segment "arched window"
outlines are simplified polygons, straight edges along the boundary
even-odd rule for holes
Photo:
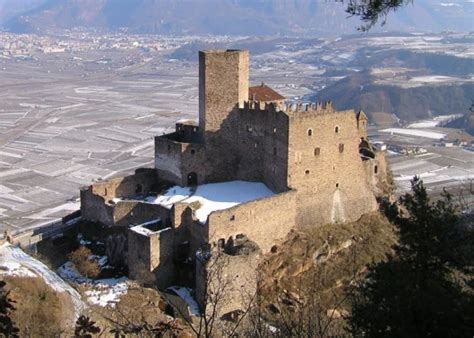
[[[312,136],[313,132],[314,131],[310,128],[310,130],[309,128],[307,132],[308,136]]]
[[[335,129],[335,133],[339,133],[339,126],[336,126]]]
[[[273,129],[273,133],[276,134],[277,133],[277,129],[275,126]]]
[[[342,153],[344,152],[344,145],[345,144],[341,143],[339,145],[339,152]]]
[[[309,175],[310,173],[309,169],[308,171],[307,169],[305,172],[306,175]]]
[[[319,156],[320,154],[320,148],[318,147],[314,149],[314,156]]]
[[[195,150],[193,149],[192,148],[190,152],[193,156],[195,154]]]
[[[336,183],[336,188],[340,187],[339,186],[339,183]]]

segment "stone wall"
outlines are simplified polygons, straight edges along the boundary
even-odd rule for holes
[[[172,228],[165,228],[165,229],[146,235],[136,232],[130,228],[128,232],[128,248],[129,252],[128,257],[129,276],[133,279],[156,283],[158,288],[163,289],[170,286],[175,282],[176,270],[173,259],[174,255],[174,232]]]
[[[228,114],[236,105],[242,107],[244,102],[248,100],[249,58],[249,52],[242,50],[209,50],[199,52],[199,129],[205,139],[211,133],[221,130],[222,122],[226,119]]]
[[[156,219],[161,219],[164,224],[169,226],[171,223],[171,219],[170,210],[160,205],[147,203],[141,201],[127,200],[117,202],[113,209],[113,215],[114,225],[119,226],[125,226],[129,227],[135,225],[141,224]]]
[[[273,244],[280,239],[284,238],[291,228],[295,227],[296,209],[296,191],[289,191],[271,197],[253,201],[246,203],[227,209],[213,212],[208,216],[207,230],[211,246],[215,247],[220,239],[227,241],[231,237],[242,234],[248,237],[251,241],[255,242],[264,253],[268,252]],[[197,227],[203,227],[203,225],[194,225]]]
[[[365,131],[357,127],[356,114],[352,111],[335,112],[329,104],[311,111],[302,110],[290,112],[289,155],[288,187],[298,190],[298,225],[314,225],[332,222],[356,221],[363,214],[377,209],[376,201],[359,154],[360,135],[365,135]]]
[[[139,195],[143,196],[156,189],[158,182],[158,178],[155,169],[143,169],[138,171],[133,175],[112,179],[105,181],[95,183],[88,187],[81,189],[80,195],[81,201],[81,214],[83,219],[89,220],[103,224],[107,226],[113,226],[118,222],[122,223],[127,222],[125,209],[131,211],[134,206],[130,205],[117,208],[112,201],[115,198],[130,198]],[[145,211],[146,218],[150,212]],[[138,222],[140,216],[135,216]]]

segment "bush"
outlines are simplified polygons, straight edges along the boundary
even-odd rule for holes
[[[101,271],[99,265],[95,260],[91,258],[92,254],[91,250],[83,246],[81,246],[76,250],[69,254],[68,257],[74,264],[79,273],[84,276],[88,278],[95,278],[99,275]]]

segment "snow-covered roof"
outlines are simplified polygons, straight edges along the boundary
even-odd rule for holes
[[[201,223],[206,223],[209,214],[215,211],[227,209],[243,203],[275,195],[265,184],[258,182],[234,181],[208,184],[198,186],[194,194],[192,194],[192,189],[188,187],[173,186],[163,194],[156,197],[147,197],[147,202],[161,205],[170,209],[173,204],[180,202],[187,203],[199,202],[200,206],[196,209],[195,214]]]

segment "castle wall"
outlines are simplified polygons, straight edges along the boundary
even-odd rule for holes
[[[133,197],[139,194],[146,195],[151,191],[158,180],[155,169],[139,169],[132,175],[110,179],[100,182],[95,183],[91,185],[92,193],[101,196],[107,201],[111,201],[113,198],[120,197],[126,198]]]
[[[137,171],[134,175],[116,178],[101,182],[97,182],[86,188],[82,189],[80,194],[81,204],[81,214],[83,219],[89,220],[103,224],[107,226],[136,224],[149,219],[157,212],[161,215],[156,206],[138,206],[138,202],[126,201],[119,201],[116,205],[111,201],[116,198],[132,198],[138,195],[146,195],[157,188],[158,181],[157,172],[153,169],[142,169]]]
[[[211,213],[208,218],[207,228],[210,246],[215,246],[220,238],[226,241],[231,237],[241,234],[246,235],[249,239],[257,244],[264,253],[268,252],[273,244],[279,239],[284,238],[291,228],[295,227],[296,209],[296,191],[289,191],[271,197],[249,202],[227,209]]]
[[[81,209],[81,215],[82,219],[88,220],[94,222],[103,224],[107,226],[111,226],[114,224],[113,215],[113,206],[106,203],[104,197],[101,196],[94,193],[91,185],[89,187],[80,191]]]
[[[160,136],[156,136],[155,139],[155,168],[157,171],[159,177],[164,180],[180,185],[182,184],[183,178],[181,168],[182,165],[181,160],[182,144],[168,138]]]
[[[125,200],[117,202],[113,209],[113,213],[114,225],[121,226],[129,226],[141,224],[159,218],[166,225],[171,225],[171,219],[170,210],[160,205],[146,203],[139,201],[129,201]]]
[[[359,146],[361,131],[357,127],[357,121],[353,111],[335,112],[329,107],[315,112],[298,111],[290,113],[289,152],[289,167],[288,186],[298,190],[298,213],[297,224],[302,225],[309,225],[358,220],[362,214],[375,210],[377,206],[361,159],[359,155]]]
[[[176,270],[173,259],[174,253],[174,232],[172,228],[168,228],[146,235],[136,232],[130,228],[128,232],[128,255],[129,277],[135,279],[148,281],[153,280],[156,284],[158,288],[163,289],[170,286],[174,283],[176,275]]]
[[[287,184],[286,180],[287,176],[288,152],[288,116],[284,113],[275,109],[269,105],[258,105],[254,108],[238,109],[238,115],[236,119],[240,123],[236,123],[237,135],[235,144],[238,152],[239,159],[236,176],[240,180],[264,182],[267,186],[275,192],[282,192],[287,190]]]

